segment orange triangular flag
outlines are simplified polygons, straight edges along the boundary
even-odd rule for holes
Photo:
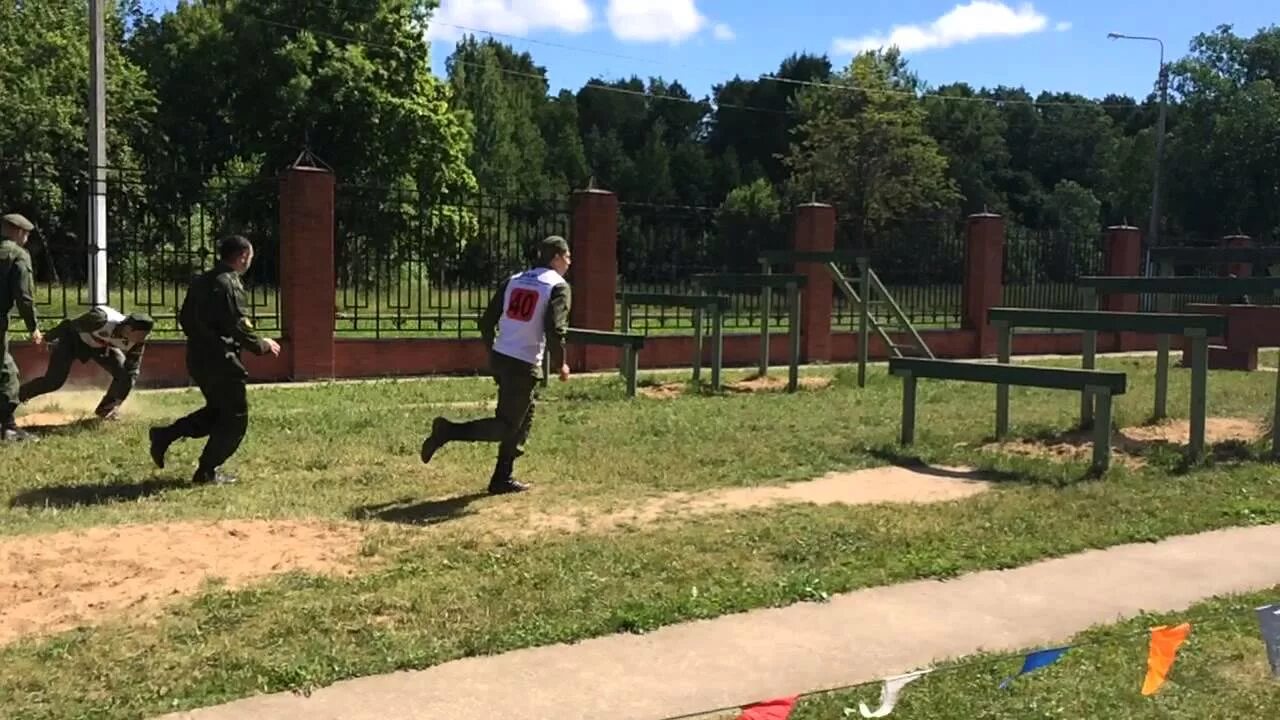
[[[1185,623],[1175,627],[1162,626],[1152,629],[1149,651],[1147,675],[1142,690],[1144,696],[1154,695],[1165,682],[1169,671],[1176,658],[1177,651],[1186,640],[1192,625]]]

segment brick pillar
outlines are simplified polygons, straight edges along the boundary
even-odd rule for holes
[[[291,168],[281,178],[279,195],[280,207],[281,292],[283,332],[289,343],[290,378],[296,380],[332,378],[335,371],[334,348],[334,309],[336,290],[334,239],[335,177],[330,171],[310,168]]]
[[[1129,226],[1113,226],[1107,228],[1105,242],[1105,274],[1109,276],[1142,276],[1142,237],[1140,229]],[[1138,312],[1140,304],[1138,295],[1109,295],[1101,299],[1100,309],[1119,312]]]
[[[1005,226],[1001,215],[983,213],[969,216],[967,226],[965,275],[963,288],[962,307],[963,326],[976,332],[976,342],[974,348],[975,357],[991,356],[997,352],[997,336],[987,321],[988,310],[1003,303],[1003,261]]]
[[[1232,235],[1224,237],[1220,240],[1220,247],[1229,248],[1247,248],[1253,246],[1253,242],[1251,237],[1246,235]],[[1225,272],[1241,278],[1252,276],[1252,263],[1229,263]]]
[[[614,331],[616,309],[615,298],[618,286],[617,252],[618,230],[618,199],[613,192],[589,189],[574,192],[572,196],[571,247],[573,261],[569,274],[572,290],[571,325],[577,328],[607,331]],[[603,369],[616,366],[620,356],[614,347],[578,347],[570,349],[569,361],[576,371]]]
[[[806,285],[801,292],[801,326],[802,354],[804,362],[825,362],[831,359],[831,329],[833,309],[833,279],[825,264],[815,263],[797,264],[796,271],[807,276]],[[797,207],[793,230],[793,250],[800,251],[831,252],[835,246],[836,214],[833,206],[819,203],[809,203]],[[785,293],[775,291],[774,298],[782,297]]]

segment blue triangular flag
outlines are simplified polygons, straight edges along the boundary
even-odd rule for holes
[[[1023,666],[1017,675],[1008,678],[999,685],[1000,689],[1005,689],[1010,686],[1015,678],[1029,673],[1052,664],[1059,660],[1070,648],[1066,647],[1040,651],[1030,654],[1025,657]]]

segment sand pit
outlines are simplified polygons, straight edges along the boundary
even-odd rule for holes
[[[35,412],[22,415],[16,418],[17,425],[21,428],[29,429],[38,428],[52,428],[72,426],[95,417],[91,414],[78,414],[59,412]]]
[[[152,613],[169,601],[197,592],[207,580],[217,578],[234,587],[274,574],[296,570],[328,574],[350,574],[363,537],[359,528],[351,525],[237,520],[233,521],[121,526],[0,540],[0,646],[25,636],[59,631],[87,624],[126,611],[132,615]]]
[[[668,382],[652,385],[641,386],[637,389],[637,393],[644,397],[654,399],[673,399],[679,397],[684,394],[688,386],[685,382]]]
[[[1112,455],[1117,462],[1131,468],[1141,468],[1147,464],[1143,457],[1152,447],[1167,446],[1186,446],[1190,439],[1190,427],[1188,419],[1166,420],[1156,425],[1123,428],[1112,436]],[[983,450],[1065,462],[1089,462],[1092,458],[1093,433],[1089,431],[1073,431],[1042,441],[1020,439],[984,445]],[[1239,418],[1206,418],[1206,444],[1211,446],[1232,443],[1250,443],[1265,436],[1266,430],[1256,421]]]
[[[703,493],[671,493],[649,501],[639,507],[624,511],[590,517],[552,514],[538,514],[522,517],[521,534],[532,534],[549,530],[570,532],[587,531],[605,531],[623,526],[648,524],[667,518],[676,518],[763,508],[782,504],[803,503],[822,505],[926,504],[967,498],[987,491],[992,486],[976,471],[960,468],[913,468],[890,466],[850,472],[832,473],[813,480],[790,483],[785,485],[726,489]]]

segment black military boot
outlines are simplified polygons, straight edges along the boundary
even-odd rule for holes
[[[432,431],[424,440],[420,452],[420,458],[423,464],[428,464],[436,452],[451,439],[454,424],[442,417],[436,417],[432,424]]]
[[[210,469],[198,468],[192,478],[192,483],[196,485],[228,485],[237,483],[237,478],[231,474],[225,473],[217,468]]]
[[[499,458],[497,462],[487,490],[490,495],[498,495],[518,493],[528,490],[529,486],[514,479],[512,475],[514,460]]]
[[[0,441],[7,442],[37,442],[38,440],[35,436],[19,428],[14,417],[17,405],[8,404],[0,409]]]
[[[163,469],[165,466],[165,456],[170,445],[177,439],[170,427],[154,427],[149,430],[150,450],[150,455],[157,467]]]

